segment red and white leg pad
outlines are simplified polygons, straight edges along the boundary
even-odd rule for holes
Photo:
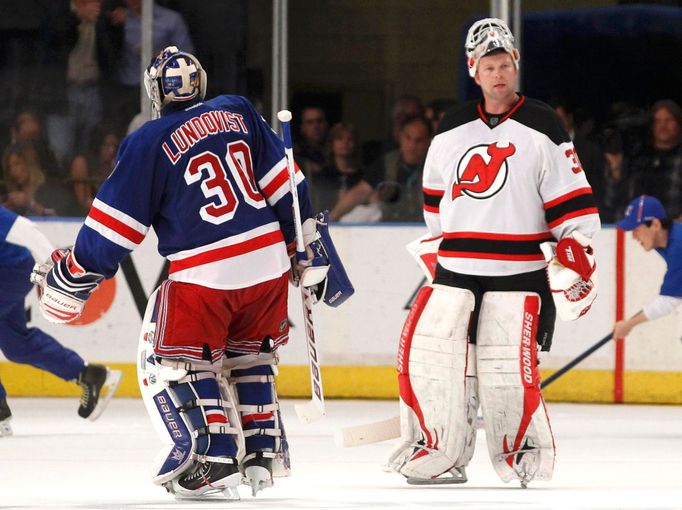
[[[474,297],[471,291],[434,284],[421,289],[407,318],[401,336],[398,358],[401,415],[401,444],[388,459],[389,467],[417,483],[430,481],[450,472],[455,474],[454,468],[464,466],[470,460],[475,442],[475,426],[477,409],[475,367],[473,352],[469,352],[468,331],[470,316],[474,306]]]
[[[522,292],[489,292],[484,295],[478,322],[477,347],[477,367],[479,392],[489,454],[497,473],[504,482],[519,478],[524,488],[531,479],[550,480],[553,472],[555,453],[553,436],[541,392],[537,363],[537,346],[536,337],[541,300],[537,294]]]

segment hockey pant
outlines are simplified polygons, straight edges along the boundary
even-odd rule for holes
[[[474,298],[470,291],[453,287],[434,285],[425,287],[420,291],[403,328],[398,359],[401,408],[401,444],[389,458],[389,466],[409,478],[421,480],[434,480],[468,464],[474,452],[478,401],[480,395],[490,457],[499,476],[505,481],[516,478],[526,482],[532,478],[549,479],[553,468],[554,445],[539,386],[535,332],[540,303],[538,295],[518,292],[489,292],[484,295],[479,319],[476,346],[467,342],[470,315],[474,307]]]

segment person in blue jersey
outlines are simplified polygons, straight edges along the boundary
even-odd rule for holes
[[[662,256],[667,266],[659,294],[652,300],[644,306],[642,310],[629,319],[617,321],[614,326],[613,333],[613,338],[625,338],[634,327],[644,322],[662,317],[675,311],[682,303],[682,222],[674,221],[668,217],[662,204],[657,198],[647,195],[642,195],[633,199],[626,210],[624,218],[616,225],[624,231],[631,231],[634,239],[638,241],[645,251],[655,250],[658,254]]]
[[[158,236],[158,252],[170,261],[169,276],[150,298],[141,336],[139,382],[148,411],[167,447],[152,480],[179,498],[194,498],[219,492],[236,499],[242,479],[255,492],[272,484],[272,474],[288,474],[288,451],[274,381],[277,361],[276,350],[288,341],[288,283],[295,243],[293,204],[283,143],[246,97],[225,94],[204,102],[207,78],[197,58],[174,47],[168,47],[156,57],[145,73],[145,84],[156,117],[122,140],[114,170],[100,188],[74,246],[51,268],[37,269],[33,277],[44,289],[41,301],[44,316],[56,322],[68,322],[79,315],[89,295],[102,279],[113,277],[120,261],[140,244],[151,227]],[[304,175],[297,169],[295,178],[306,245],[311,246],[320,239],[321,222],[314,219]],[[294,264],[296,281],[322,292],[330,266],[309,250],[309,260]]]
[[[29,365],[48,372],[62,379],[79,384],[82,390],[80,405],[78,409],[79,416],[93,420],[99,417],[118,385],[121,373],[98,364],[87,364],[76,352],[61,345],[56,339],[39,329],[27,327],[27,318],[24,306],[25,297],[33,287],[28,279],[35,261],[46,261],[54,249],[52,245],[30,220],[18,215],[0,205],[0,279],[3,291],[0,295],[0,352],[10,361]],[[10,420],[12,416],[7,400],[7,392],[0,382],[0,436],[12,435]]]

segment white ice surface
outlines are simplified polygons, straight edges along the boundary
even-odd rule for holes
[[[395,441],[342,450],[334,445],[333,434],[338,427],[385,419],[398,413],[395,402],[359,401],[328,401],[328,415],[320,422],[305,426],[296,419],[292,401],[282,402],[291,451],[294,476],[276,480],[275,486],[253,499],[246,487],[241,488],[241,502],[178,502],[150,481],[150,467],[160,445],[140,399],[114,399],[99,421],[92,423],[77,417],[75,399],[34,399],[10,398],[15,436],[0,439],[0,508],[151,509],[261,508],[266,509],[513,509],[682,509],[682,406],[637,406],[548,404],[557,446],[557,461],[553,482],[533,482],[525,491],[514,483],[505,484],[497,478],[488,459],[483,431],[479,431],[476,454],[468,470],[469,483],[459,486],[420,487],[408,486],[400,475],[382,472],[381,464]]]

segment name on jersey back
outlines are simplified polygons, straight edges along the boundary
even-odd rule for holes
[[[211,135],[228,132],[234,132],[248,134],[248,130],[241,114],[220,110],[213,110],[190,118],[170,134],[171,143],[165,142],[162,145],[163,150],[172,164],[175,165],[182,155],[197,143]]]

